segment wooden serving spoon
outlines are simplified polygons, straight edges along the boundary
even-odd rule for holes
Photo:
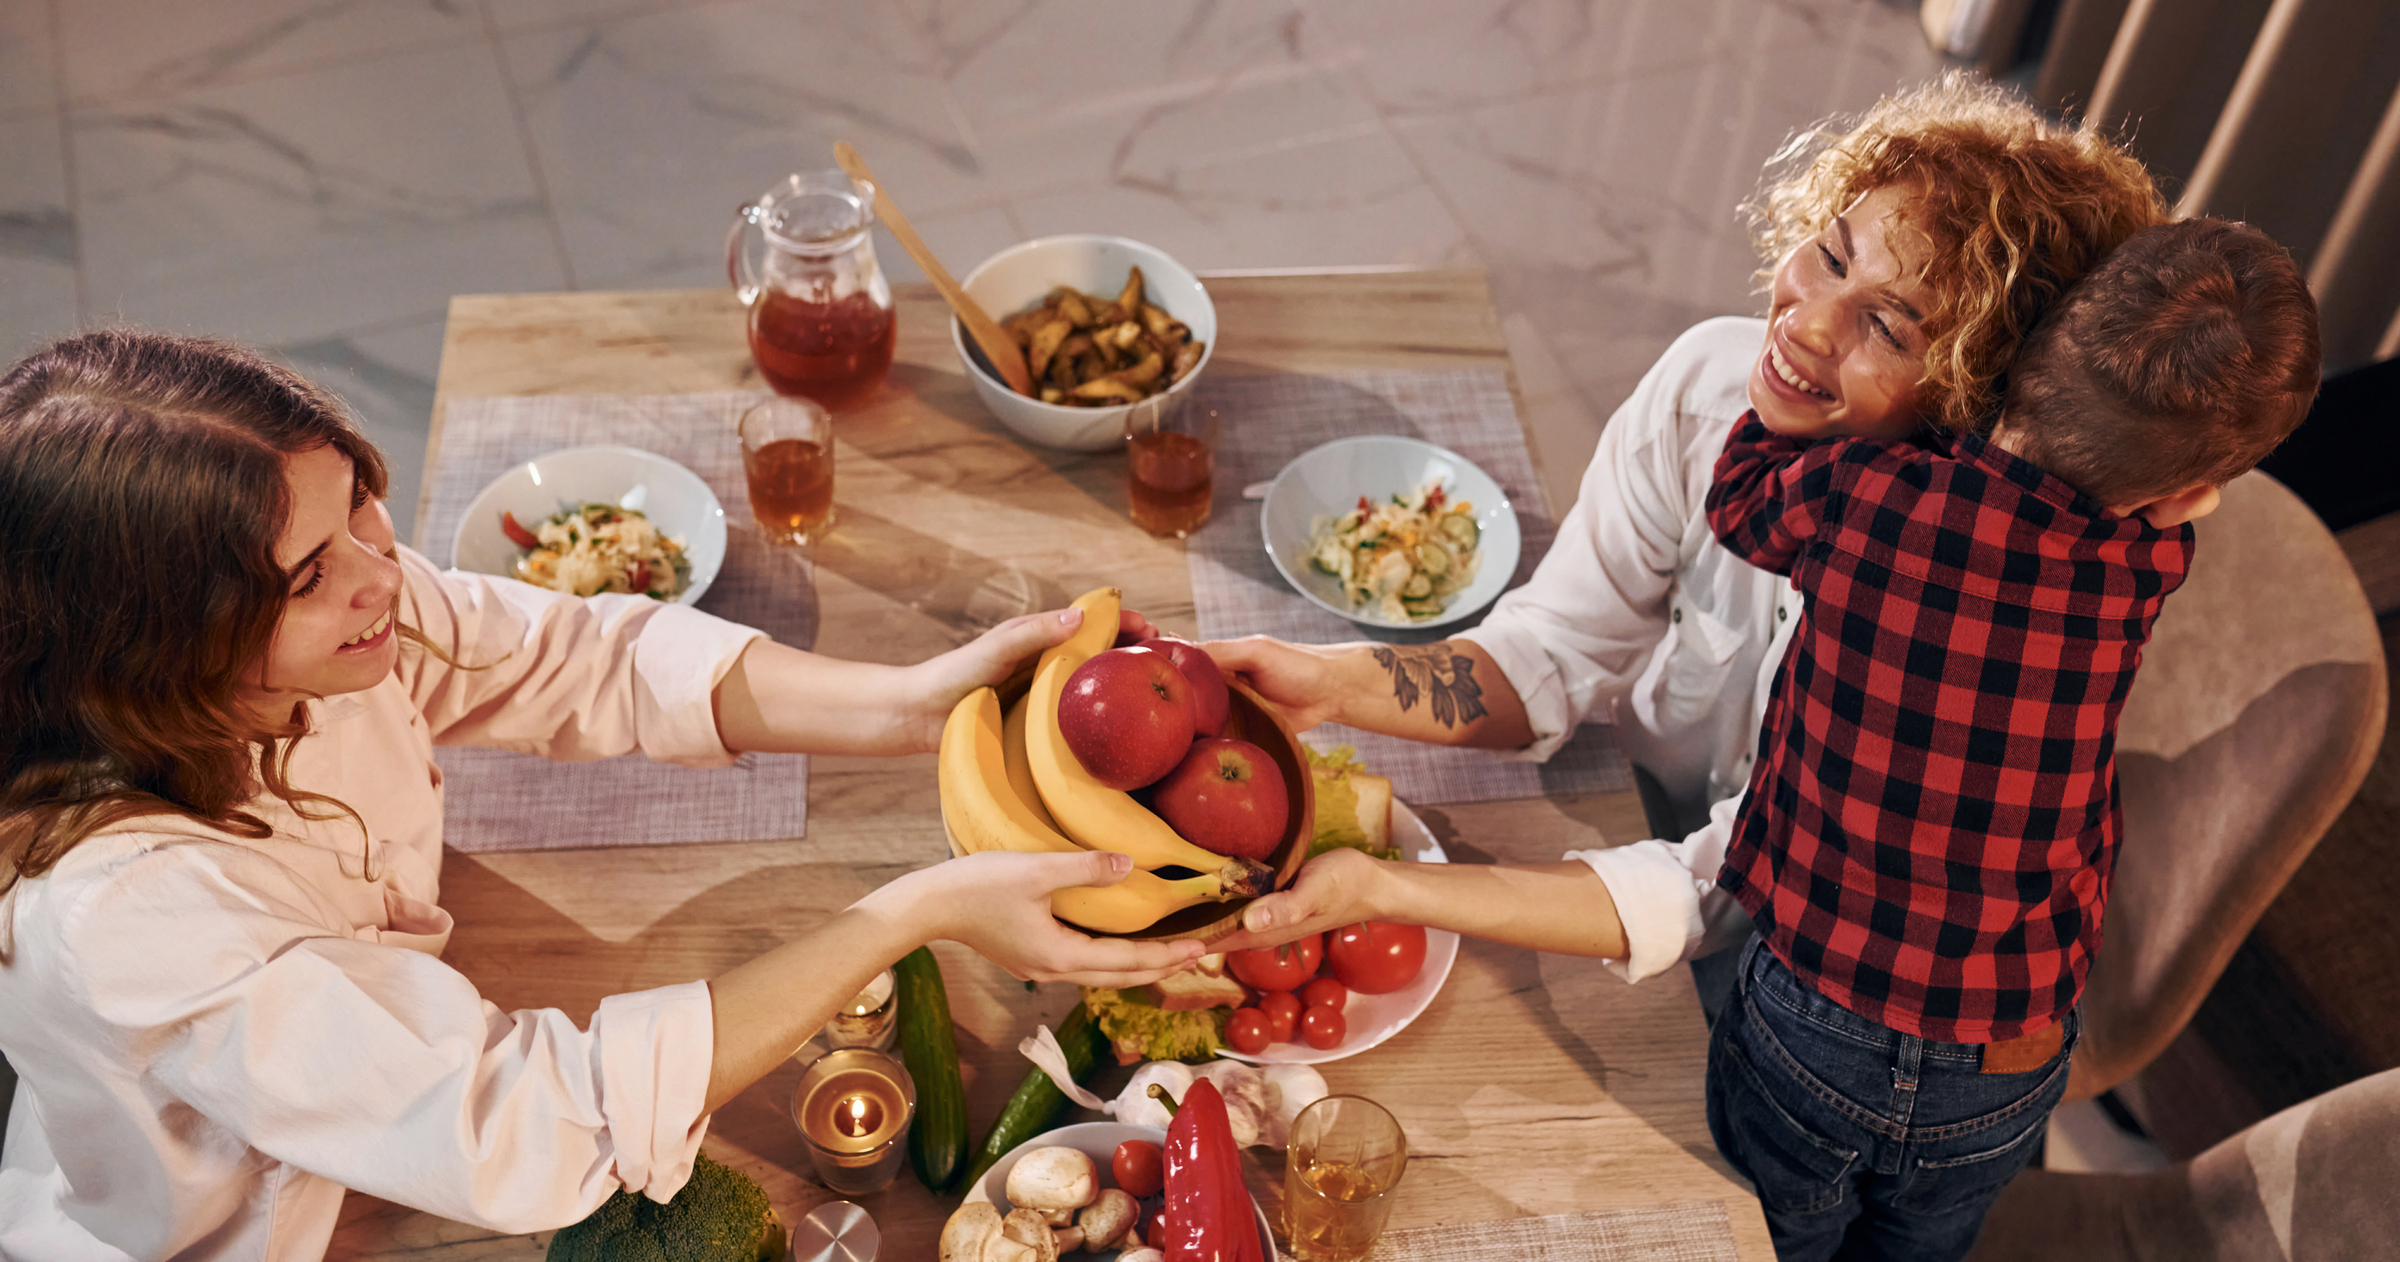
[[[850,177],[873,185],[876,212],[954,310],[988,362],[995,367],[1006,384],[1019,395],[1032,396],[1036,393],[1022,350],[1012,337],[995,322],[949,273],[913,229],[855,149],[846,142],[836,142],[835,153],[839,165]]]

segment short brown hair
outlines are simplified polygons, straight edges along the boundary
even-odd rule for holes
[[[2121,241],[2165,217],[2164,205],[2147,170],[2093,127],[2052,123],[2018,96],[1957,72],[1885,98],[1853,122],[1824,124],[1798,137],[1769,163],[1766,184],[1749,206],[1769,279],[1776,260],[1814,237],[1863,195],[1897,186],[1914,194],[1901,216],[1929,250],[1924,279],[1937,298],[1923,325],[1931,342],[1915,408],[1927,421],[1954,428],[1983,428],[1997,412],[2000,379],[2044,310]]]
[[[2290,253],[2250,224],[2203,218],[2152,227],[2130,238],[2063,299],[2031,337],[2011,374],[2001,424],[2024,435],[2017,453],[2104,504],[2125,504],[2202,485],[2219,486],[2255,466],[2303,420],[2319,384],[2320,350],[2316,309]]]

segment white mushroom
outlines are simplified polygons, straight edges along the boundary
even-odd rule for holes
[[[1004,1190],[1008,1201],[1017,1206],[1040,1210],[1075,1210],[1091,1203],[1097,1195],[1098,1185],[1093,1158],[1078,1149],[1062,1146],[1049,1146],[1033,1150],[1017,1161],[1006,1177]]]
[[[1140,1219],[1140,1205],[1130,1194],[1116,1187],[1102,1190],[1093,1203],[1080,1211],[1077,1221],[1085,1246],[1095,1250],[1117,1247]]]
[[[1038,1211],[1046,1223],[1054,1229],[1067,1226],[1074,1222],[1077,1209],[1061,1207],[1042,1209]]]
[[[1119,1254],[1115,1262],[1165,1262],[1165,1256],[1162,1251],[1155,1248],[1142,1247],[1129,1249]]]
[[[995,1246],[1019,1246],[998,1256],[988,1251],[985,1262],[1057,1262],[1059,1250],[1051,1229],[1038,1212],[1020,1207],[1012,1210],[1002,1221],[1002,1235],[994,1242]]]
[[[1074,1252],[1086,1248],[1087,1238],[1083,1229],[1078,1226],[1067,1226],[1054,1229],[1053,1236],[1059,1254]]]
[[[997,1209],[986,1201],[969,1201],[961,1205],[948,1219],[940,1236],[938,1250],[939,1262],[984,1262],[987,1242],[1001,1234],[1003,1220]]]

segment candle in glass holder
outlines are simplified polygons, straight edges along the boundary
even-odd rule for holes
[[[835,1013],[822,1030],[822,1036],[828,1045],[836,1048],[854,1046],[881,1048],[888,1045],[896,1027],[896,982],[888,968],[875,976],[860,993]]]
[[[915,1102],[914,1084],[900,1060],[871,1048],[847,1047],[830,1052],[811,1063],[794,1094],[793,1113],[821,1182],[845,1196],[872,1193],[887,1186],[898,1171]]]

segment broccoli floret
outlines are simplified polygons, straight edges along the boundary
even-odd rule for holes
[[[772,1262],[783,1253],[785,1236],[766,1196],[752,1178],[698,1153],[690,1181],[665,1205],[628,1191],[620,1191],[585,1220],[556,1232],[548,1248],[547,1262]]]

